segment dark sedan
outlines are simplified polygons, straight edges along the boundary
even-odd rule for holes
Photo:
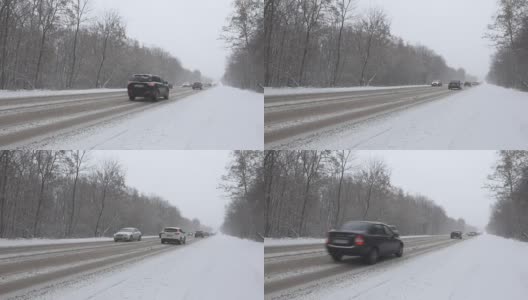
[[[158,98],[162,97],[165,99],[169,99],[170,93],[170,86],[168,82],[163,80],[161,77],[155,75],[145,74],[135,74],[129,79],[127,88],[128,92],[129,99],[132,101],[136,99],[136,97],[143,97],[151,99],[153,101],[157,101]]]
[[[400,258],[403,254],[404,245],[403,241],[399,238],[399,234],[393,232],[388,225],[380,222],[356,221],[352,221],[344,224],[339,230],[333,230],[328,233],[328,238],[326,244],[327,251],[335,261],[340,261],[345,256],[362,256],[367,264],[374,264],[378,261],[379,257],[395,255]]]
[[[454,80],[449,83],[448,88],[449,90],[458,89],[460,90],[463,89],[462,82],[458,80]]]

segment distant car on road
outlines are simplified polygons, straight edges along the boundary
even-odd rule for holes
[[[153,101],[157,101],[161,97],[167,100],[170,96],[170,88],[168,82],[163,80],[160,76],[147,74],[135,74],[129,78],[127,87],[129,99],[132,101],[136,99],[136,97],[143,97],[151,99]]]
[[[462,82],[458,80],[454,80],[449,83],[448,88],[450,90],[457,89],[461,90],[463,88],[462,86]]]
[[[114,234],[114,240],[115,242],[122,241],[135,241],[133,240],[141,241],[142,234],[137,228],[133,228],[129,227],[131,228],[123,228]]]
[[[194,90],[198,90],[196,89],[203,90],[203,84],[200,82],[195,82],[194,84],[193,82],[192,89]]]
[[[190,87],[193,86],[189,83],[185,83],[181,86],[184,88],[186,87]]]
[[[472,83],[471,82],[467,82],[467,80],[464,84],[464,87],[472,87]]]
[[[167,243],[186,244],[186,237],[185,233],[181,228],[177,227],[165,227],[162,232],[161,235],[161,243],[163,244]]]
[[[400,257],[403,255],[404,245],[403,241],[399,238],[399,234],[392,231],[388,225],[380,222],[358,221],[351,221],[346,223],[338,230],[332,230],[328,232],[328,237],[326,243],[326,247],[328,252],[334,261],[341,261],[343,256],[361,256],[367,264],[374,264],[378,261],[379,257],[393,255]]]
[[[204,86],[207,87],[212,87],[212,83],[205,83]]]
[[[453,239],[462,239],[462,232],[460,231],[453,231],[452,233],[451,231],[450,238]]]
[[[479,234],[476,232],[470,232],[466,234],[469,236],[476,236]]]
[[[205,236],[203,231],[196,231],[194,235],[195,238],[201,237],[202,238],[206,237]]]
[[[438,80],[436,80],[432,82],[431,86],[434,87],[442,87],[443,85],[442,81]]]

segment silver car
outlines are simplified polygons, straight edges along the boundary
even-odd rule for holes
[[[130,228],[123,228],[116,233],[114,235],[114,241],[116,242],[121,240],[124,241],[135,241],[133,240],[141,241],[141,238],[142,234],[137,228],[133,228],[129,227]]]

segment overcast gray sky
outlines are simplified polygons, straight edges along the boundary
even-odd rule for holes
[[[381,158],[386,162],[391,171],[392,184],[399,187],[412,194],[419,194],[427,197],[446,209],[447,214],[451,217],[457,218],[461,217],[465,219],[467,223],[484,228],[488,222],[491,204],[495,202],[488,191],[482,187],[487,183],[487,177],[491,172],[497,158],[496,151],[410,151],[360,151],[356,153],[357,158],[354,163],[359,163],[370,158]]]
[[[225,174],[226,167],[230,159],[230,151],[142,151],[93,151],[90,155],[92,164],[103,159],[116,159],[121,162],[126,171],[126,185],[136,188],[143,194],[154,194],[162,197],[180,209],[183,215],[188,218],[199,218],[202,223],[216,228],[220,227],[223,221],[225,206],[229,201],[224,195],[223,191],[218,188],[221,176]]]
[[[414,44],[420,44],[428,47],[444,57],[449,65],[456,68],[462,67],[471,74],[478,76],[482,80],[489,71],[490,55],[494,52],[489,46],[489,41],[482,39],[497,7],[497,0],[363,0],[358,0],[357,8],[361,11],[372,6],[384,8],[392,23],[392,33]]]
[[[223,76],[226,59],[230,52],[225,49],[224,42],[218,39],[232,9],[231,0],[152,0],[148,1],[142,0],[92,0],[93,14],[100,15],[105,9],[116,9],[125,21],[129,37],[136,39],[145,44],[159,46],[170,52],[182,62],[183,66],[189,69],[199,69],[204,75],[217,80]]]

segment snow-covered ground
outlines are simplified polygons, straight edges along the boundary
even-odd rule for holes
[[[253,242],[222,235],[217,235],[199,242],[184,246],[173,246],[181,248],[145,260],[133,265],[121,268],[75,284],[65,288],[60,288],[35,298],[40,299],[68,300],[73,299],[130,299],[160,300],[165,299],[175,300],[182,299],[190,300],[213,299],[226,300],[263,299],[264,292],[263,287],[264,278],[263,249],[262,243]]]
[[[462,149],[467,150],[482,149],[528,149],[528,93],[503,88],[491,85],[483,85],[478,87],[464,90],[452,96],[429,103],[379,117],[368,121],[338,129],[333,134],[327,134],[311,141],[304,145],[304,149],[446,149]]]
[[[362,91],[380,90],[391,89],[410,88],[417,87],[428,87],[428,85],[410,85],[408,86],[399,86],[377,87],[372,86],[364,87],[358,87],[336,88],[318,88],[304,87],[292,88],[288,87],[284,88],[265,88],[265,95],[268,96],[284,95],[305,94],[309,94],[330,93],[339,92]]]
[[[17,91],[9,90],[0,90],[0,99],[9,99],[18,98],[33,97],[56,96],[68,95],[89,94],[105,93],[114,92],[126,92],[126,89],[88,89],[84,90],[15,90]]]
[[[264,122],[263,111],[263,94],[222,86],[220,86],[170,103],[162,105],[147,111],[114,120],[86,129],[82,129],[63,136],[59,136],[47,141],[42,145],[37,145],[39,149],[132,149],[136,150],[147,149],[170,149],[233,150],[250,150],[263,149],[264,140],[263,135]]]
[[[309,295],[304,295],[301,299],[325,299],[338,300],[342,299],[373,300],[383,299],[428,300],[494,300],[498,299],[519,300],[527,299],[528,291],[528,243],[524,243],[489,235],[483,235],[434,252],[404,261],[398,264],[390,264],[362,274],[355,275],[352,279],[344,281],[330,287],[323,287]]]

